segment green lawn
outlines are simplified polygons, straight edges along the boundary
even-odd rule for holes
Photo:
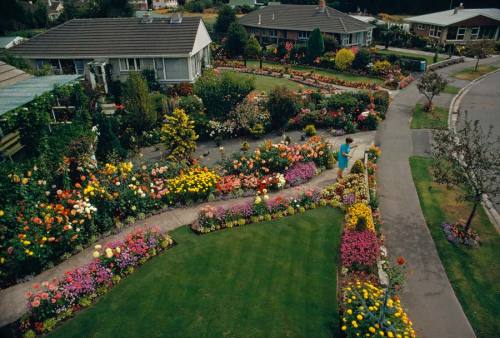
[[[461,90],[459,89],[461,88],[450,85],[446,85],[443,91],[443,93],[452,94],[459,94],[457,93]]]
[[[301,89],[310,88],[314,88],[314,87],[303,85],[285,78],[277,78],[269,76],[261,75],[257,75],[237,72],[233,72],[239,74],[244,77],[249,78],[254,78],[255,80],[256,90],[261,91],[268,93],[273,89],[278,86],[284,86],[292,90],[297,91]]]
[[[407,52],[394,51],[390,50],[381,49],[377,49],[377,53],[386,55],[388,54],[392,54],[404,57],[418,57],[425,58],[428,65],[429,64],[433,64],[434,62],[433,63],[434,56],[433,56],[422,54]],[[439,56],[438,57],[438,62],[443,60],[445,59]]]
[[[415,108],[414,108],[412,117],[411,126],[412,129],[442,129],[447,127],[448,123],[448,109],[442,107],[434,106],[433,112],[428,112],[424,110],[424,106],[421,104],[416,104]]]
[[[450,189],[432,182],[430,170],[431,159],[422,157],[410,157],[410,163],[413,177],[424,215],[449,279],[462,306],[478,338],[486,338],[497,337],[500,330],[500,323],[498,313],[500,306],[500,265],[498,257],[500,245],[500,236],[489,221],[481,207],[473,222],[473,228],[480,234],[481,246],[476,249],[470,249],[454,246],[447,241],[441,229],[441,223],[446,222],[454,222],[460,219],[466,219],[471,209],[471,205],[467,203],[456,204],[456,190]]]
[[[384,80],[380,79],[380,78],[361,76],[355,74],[333,70],[320,69],[306,66],[297,66],[295,65],[291,68],[295,70],[308,72],[309,71],[313,71],[318,74],[329,77],[343,80],[361,82],[366,82],[370,83],[383,84]],[[285,67],[283,65],[276,63],[267,62],[263,62],[263,66],[270,68],[282,69]],[[257,68],[259,67],[259,61],[247,61],[247,66]]]
[[[456,72],[451,76],[453,76],[458,79],[471,81],[487,73],[494,71],[494,70],[498,69],[498,67],[489,65],[479,65],[477,71],[474,71],[474,68],[467,68],[460,71]]]
[[[176,246],[146,264],[106,295],[96,304],[78,314],[52,333],[50,337],[167,337],[171,338],[262,337],[312,337],[316,338],[338,336],[338,313],[336,297],[336,278],[342,215],[340,211],[329,208],[320,208],[298,215],[281,219],[212,233],[207,235],[196,235],[185,227],[176,230],[171,234],[177,242]]]

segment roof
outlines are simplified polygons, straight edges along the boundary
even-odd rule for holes
[[[37,97],[49,91],[53,90],[55,85],[63,85],[71,82],[82,76],[80,75],[52,75],[48,76],[34,77],[21,81],[9,86],[0,88],[0,116],[7,112],[22,106],[30,102]]]
[[[4,87],[10,85],[12,85],[18,82],[32,77],[33,76],[4,62],[0,61],[0,87]]]
[[[500,21],[500,9],[496,8],[479,8],[477,9],[458,9],[455,14],[455,9],[438,12],[407,18],[405,20],[409,22],[414,22],[418,23],[431,24],[441,26],[446,26],[450,25],[466,20],[479,16],[483,16],[495,20]]]
[[[314,5],[285,5],[281,4],[277,5],[268,6],[252,12],[239,19],[239,21],[242,25],[254,27],[260,27],[274,29],[283,29],[301,31],[311,31],[318,27],[322,32],[337,33],[348,33],[364,31],[374,27],[372,25],[356,19],[344,13],[330,7],[326,7],[324,12],[320,12],[318,6]],[[261,23],[259,26],[259,14],[261,17]]]
[[[24,38],[17,36],[7,36],[3,37],[0,37],[0,48],[9,48],[18,43],[25,39]]]
[[[107,18],[73,19],[51,29],[17,46],[10,49],[12,54],[28,58],[80,58],[144,56],[187,55],[192,51],[198,29],[202,21],[200,17],[183,17],[182,22],[171,24],[170,17],[156,18],[150,18],[149,22],[144,22],[142,18],[129,17],[125,18]]]

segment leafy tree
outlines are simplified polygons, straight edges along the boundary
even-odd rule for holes
[[[123,92],[127,124],[131,127],[138,133],[149,130],[153,127],[157,119],[157,114],[153,107],[146,80],[142,77],[140,73],[135,72],[131,72],[123,87]]]
[[[49,94],[45,94],[38,98],[35,105],[29,105],[26,109],[20,108],[18,111],[18,121],[21,145],[24,145],[28,154],[35,157],[41,155],[46,150],[47,140],[50,131],[49,127],[51,119],[49,113],[52,106],[53,100]]]
[[[165,115],[165,121],[161,129],[161,137],[166,149],[165,155],[167,159],[179,161],[179,160],[186,159],[196,150],[196,140],[199,138],[195,131],[195,124],[182,109],[175,109],[172,114]]]
[[[234,57],[239,56],[243,54],[247,43],[248,38],[248,34],[243,26],[235,22],[233,22],[229,27],[228,31],[228,35],[225,44],[225,48],[228,53]]]
[[[44,28],[48,26],[48,10],[47,3],[41,0],[37,0],[34,5],[33,16],[34,22],[36,27],[42,27]]]
[[[339,43],[338,41],[334,36],[330,35],[326,35],[323,37],[325,49],[325,52],[333,52],[337,51],[339,47]]]
[[[433,71],[428,71],[423,75],[417,84],[417,87],[420,93],[426,97],[428,101],[425,106],[425,111],[432,111],[433,109],[432,102],[434,97],[439,95],[446,86],[448,81],[442,77],[437,73]]]
[[[313,62],[317,58],[323,55],[323,54],[325,50],[325,46],[322,34],[319,28],[315,28],[311,33],[308,40],[307,45],[307,52],[308,60],[309,62]]]
[[[261,47],[258,41],[255,37],[256,36],[251,36],[248,40],[245,49],[244,53],[246,58],[255,59],[259,58],[261,54]]]
[[[352,64],[352,68],[357,69],[364,69],[371,61],[371,57],[370,53],[367,49],[363,48],[362,47],[356,54]]]
[[[465,232],[469,230],[471,223],[484,194],[497,195],[500,191],[500,157],[498,153],[500,146],[500,138],[493,139],[492,128],[494,127],[490,126],[487,132],[483,131],[479,121],[469,121],[466,114],[457,130],[451,129],[441,130],[433,132],[433,155],[435,162],[433,169],[433,175],[438,183],[457,187],[460,192],[459,199],[473,202],[473,207],[465,225]]]
[[[335,63],[336,67],[340,70],[347,70],[352,64],[354,60],[355,56],[353,52],[349,49],[344,48],[337,52],[337,53],[335,57]]]
[[[222,34],[226,34],[228,31],[229,27],[232,23],[236,22],[236,14],[234,10],[229,6],[228,5],[224,5],[219,11],[215,25],[214,29],[216,33]]]
[[[118,124],[114,116],[109,116],[111,117],[106,116],[102,113],[97,113],[95,119],[95,121],[98,127],[99,134],[97,139],[96,156],[98,160],[103,161],[107,161],[111,159],[109,158],[117,157],[121,159],[126,158],[127,152],[122,146],[115,132],[118,128]]]
[[[494,43],[490,41],[480,40],[475,42],[471,43],[466,47],[469,54],[474,56],[476,58],[476,62],[474,70],[476,72],[479,65],[480,58],[484,58],[489,54],[494,52]]]
[[[283,86],[278,86],[273,89],[269,95],[268,105],[268,109],[271,116],[271,124],[272,128],[281,131],[285,128],[290,118],[291,118],[297,114],[298,108],[297,101],[294,93],[290,90]]]

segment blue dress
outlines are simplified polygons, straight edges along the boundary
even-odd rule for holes
[[[345,154],[349,154],[350,150],[350,145],[348,144],[342,144],[339,151],[338,156],[338,165],[340,169],[346,169],[348,165],[348,158],[347,156],[343,156],[344,152]]]

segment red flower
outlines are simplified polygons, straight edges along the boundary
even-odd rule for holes
[[[397,259],[397,263],[400,265],[404,265],[406,263],[405,259],[401,256],[400,255]]]

